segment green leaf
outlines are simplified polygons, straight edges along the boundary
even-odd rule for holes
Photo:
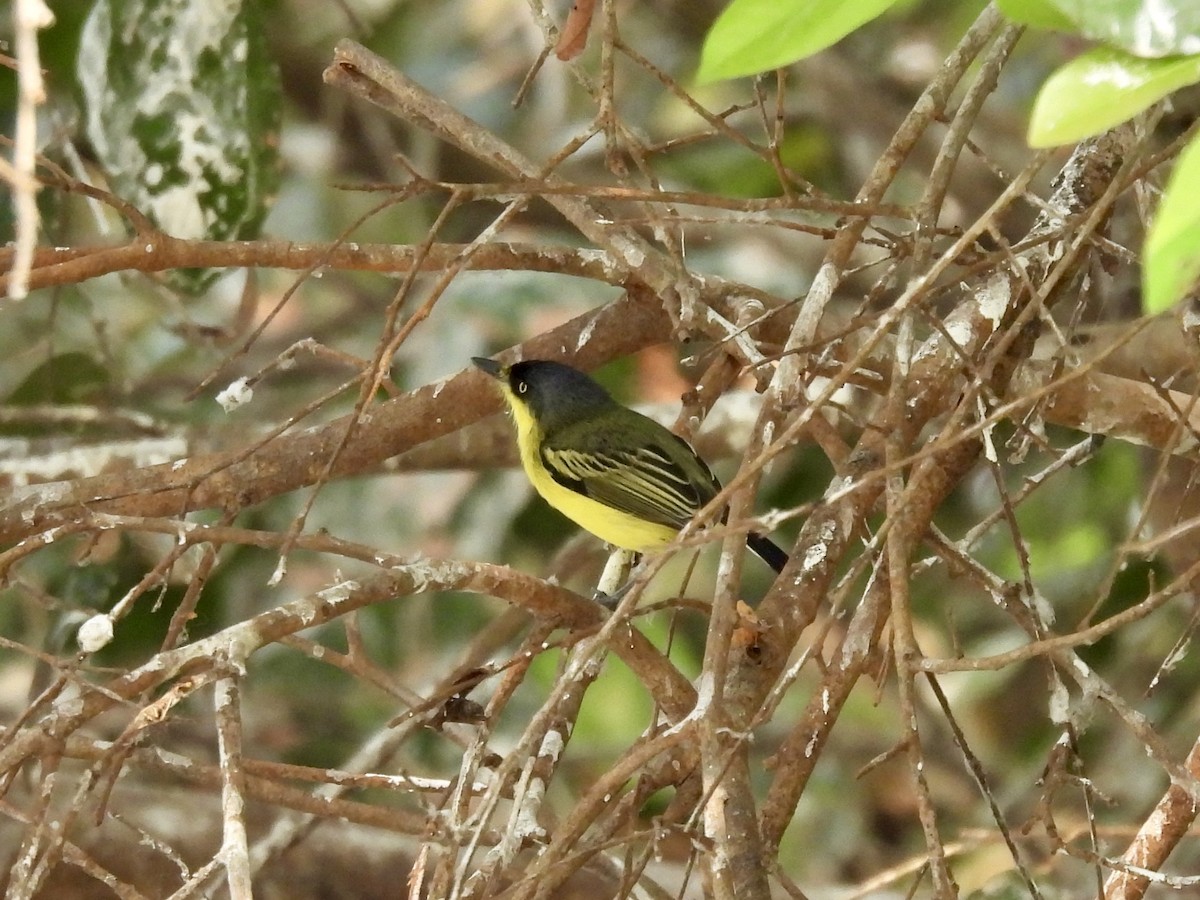
[[[1086,37],[1127,51],[1135,56],[1153,58],[1175,55],[1191,55],[1200,53],[1200,4],[1193,0],[1048,0],[1075,24],[1078,32]]]
[[[97,0],[81,37],[77,71],[86,107],[86,132],[114,190],[171,236],[189,239],[239,239],[256,236],[277,180],[277,140],[281,95],[278,71],[269,57],[257,0],[199,3],[194,0]],[[183,275],[183,286],[196,291],[219,273]]]
[[[101,405],[110,400],[114,392],[113,379],[109,371],[91,356],[83,352],[69,351],[52,356],[34,367],[7,396],[0,395],[0,405],[11,407],[42,407],[87,404]],[[56,424],[46,418],[35,415],[27,418],[13,417],[0,426],[0,436],[42,437],[49,434],[78,433],[91,426]],[[103,421],[95,425],[103,426]]]
[[[20,406],[35,405],[65,405],[95,402],[112,388],[112,378],[108,370],[88,354],[81,352],[64,352],[48,359],[38,365],[6,396],[0,397],[0,402],[6,405]]]
[[[1143,305],[1147,314],[1155,314],[1168,309],[1194,289],[1200,276],[1200,205],[1195,201],[1200,194],[1200,138],[1196,138],[1184,149],[1177,161],[1146,239],[1143,272]]]
[[[1110,48],[1098,48],[1086,53],[1060,68],[1045,82],[1036,99],[1032,113],[1028,139],[1032,147],[1048,147],[1073,142],[1101,132],[1133,116],[1179,88],[1200,81],[1200,56],[1178,57],[1156,60],[1142,59]]]
[[[1052,0],[998,0],[997,4],[1003,14],[1016,23],[1042,29],[1077,32],[1075,21],[1057,8]]]
[[[825,49],[866,22],[876,17],[893,5],[897,0],[733,0],[716,21],[706,37],[696,80],[702,84],[733,77],[756,74],[784,66]]]

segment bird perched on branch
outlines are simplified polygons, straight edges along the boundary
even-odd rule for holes
[[[497,380],[515,422],[521,464],[537,492],[551,505],[586,530],[615,547],[636,552],[653,550],[668,544],[720,490],[720,484],[689,443],[651,419],[616,402],[601,385],[582,372],[557,362],[529,360],[505,366],[487,358],[472,358],[475,365]],[[786,553],[766,536],[752,532],[747,535],[747,546],[778,573],[789,559]]]

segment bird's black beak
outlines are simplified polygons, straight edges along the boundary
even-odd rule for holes
[[[497,362],[489,358],[473,357],[472,361],[476,367],[491,376],[498,379],[502,378],[502,366]]]

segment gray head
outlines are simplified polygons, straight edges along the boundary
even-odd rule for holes
[[[569,366],[555,362],[540,360],[527,360],[505,367],[489,359],[474,358],[473,362],[481,369],[501,381],[514,402],[526,404],[544,430],[550,432],[617,406],[605,389],[587,375]]]

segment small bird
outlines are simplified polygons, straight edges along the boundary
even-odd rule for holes
[[[496,378],[515,422],[521,463],[534,488],[550,505],[605,542],[622,549],[639,552],[657,549],[669,543],[720,490],[719,482],[689,444],[653,420],[617,403],[599,383],[572,367],[551,361],[527,360],[506,367],[488,358],[471,359],[479,369]],[[747,535],[747,546],[778,573],[788,561],[788,555],[767,537],[752,532]]]

